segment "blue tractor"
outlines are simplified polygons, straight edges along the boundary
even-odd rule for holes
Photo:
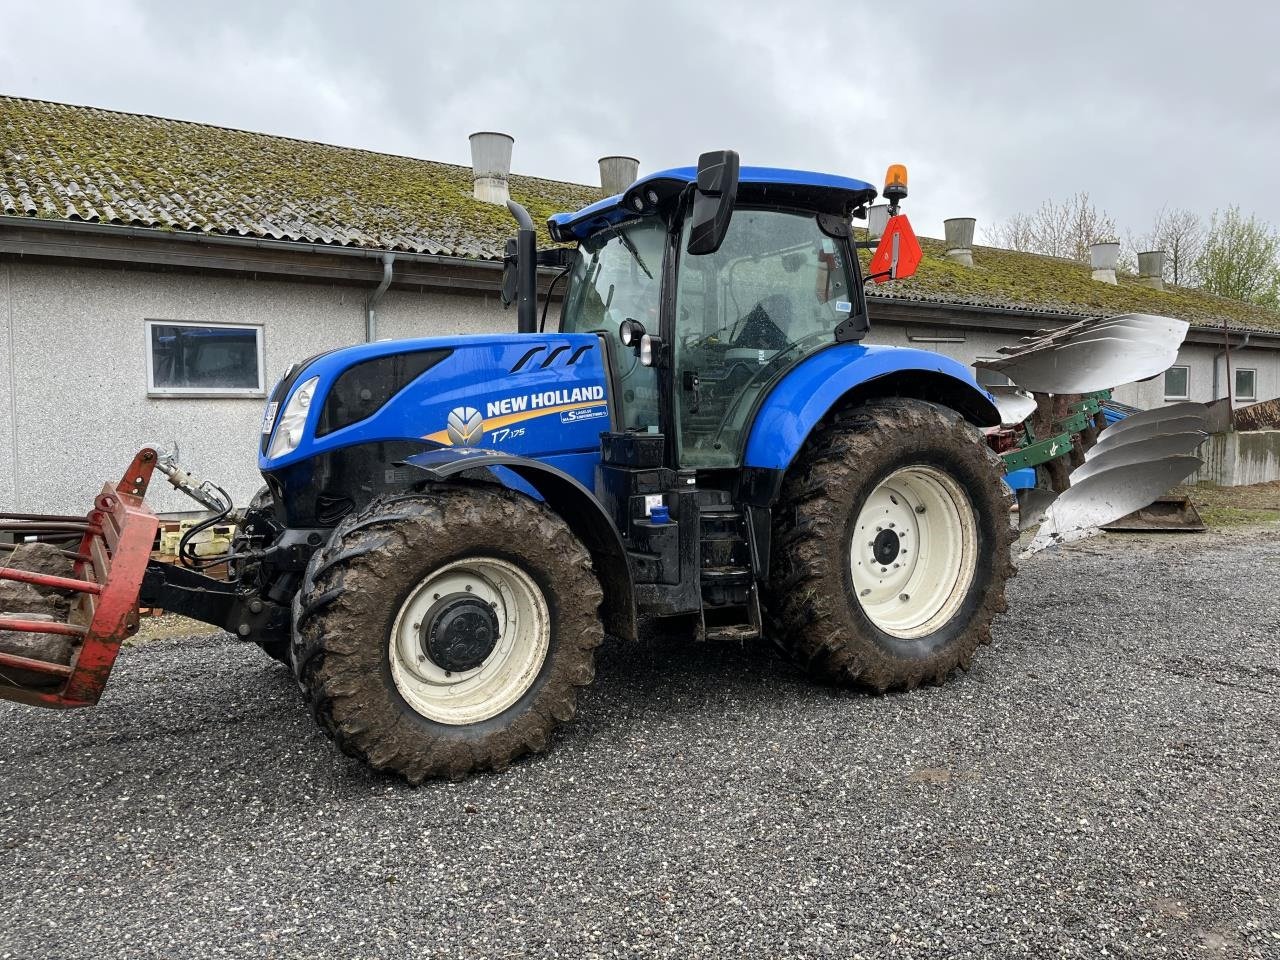
[[[233,548],[229,582],[200,574],[204,560],[185,550],[188,566],[152,563],[141,583],[142,601],[225,626],[290,664],[318,723],[343,751],[413,781],[494,768],[547,746],[554,728],[574,716],[577,690],[593,680],[595,650],[607,634],[634,640],[639,618],[652,618],[705,637],[768,637],[823,681],[888,690],[941,682],[987,642],[1011,572],[1009,500],[999,460],[980,436],[1001,415],[966,367],[931,352],[861,344],[869,326],[864,284],[910,273],[920,250],[896,205],[906,194],[905,170],[893,167],[885,192],[894,215],[864,275],[852,226],[878,192],[860,179],[782,169],[739,167],[736,153],[705,153],[697,166],[648,174],[619,195],[548,221],[559,248],[537,252],[529,215],[512,203],[520,230],[508,247],[505,294],[517,304],[517,333],[366,343],[296,363],[273,390],[262,423],[259,464],[267,486],[248,510]],[[537,265],[561,265],[566,284],[558,323],[538,311]],[[172,483],[229,510],[218,494],[162,460]]]

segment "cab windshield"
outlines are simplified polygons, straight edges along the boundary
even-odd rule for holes
[[[562,333],[602,333],[617,375],[616,404],[622,429],[656,430],[659,420],[657,376],[655,368],[640,364],[635,351],[621,346],[618,331],[623,319],[639,320],[650,333],[658,334],[663,259],[667,230],[661,220],[650,216],[595,234],[582,242],[571,270],[561,322]]]
[[[740,461],[748,420],[759,395],[798,360],[833,341],[835,328],[853,313],[852,278],[842,245],[821,230],[814,214],[740,208],[734,211],[724,242],[715,254],[681,257],[676,301],[675,378],[678,408],[676,422],[682,467],[736,466]]]

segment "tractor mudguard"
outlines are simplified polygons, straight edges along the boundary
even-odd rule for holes
[[[880,396],[898,396],[926,400],[952,408],[978,427],[999,426],[1000,415],[991,395],[979,386],[968,368],[952,359],[931,352],[909,348],[840,343],[815,352],[784,375],[760,401],[747,442],[743,462],[745,467],[785,472],[817,423],[837,404]]]
[[[622,538],[612,519],[588,489],[570,474],[540,461],[486,448],[448,447],[424,452],[407,458],[403,463],[424,471],[432,480],[443,481],[470,470],[488,469],[505,485],[527,495],[532,491],[564,520],[590,553],[604,590],[604,619],[606,630],[625,639],[636,639],[636,608],[631,574]],[[514,475],[517,483],[507,482],[506,472]]]

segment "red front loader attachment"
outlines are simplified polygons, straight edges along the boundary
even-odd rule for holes
[[[0,698],[54,708],[89,706],[98,702],[124,638],[137,630],[139,593],[159,524],[143,499],[158,457],[154,449],[141,449],[118,485],[107,484],[86,517],[25,514],[0,515],[0,531],[12,533],[17,544],[32,538],[46,541],[67,540],[79,534],[79,548],[67,551],[74,558],[73,577],[65,577],[0,565],[0,580],[16,581],[73,595],[66,622],[49,621],[13,610],[0,614],[0,631],[69,636],[75,641],[67,664],[0,651]]]

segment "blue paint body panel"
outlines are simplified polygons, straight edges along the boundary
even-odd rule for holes
[[[817,172],[768,167],[743,166],[739,175],[739,191],[749,196],[752,192],[766,194],[770,187],[786,192],[802,192],[811,198],[827,197],[828,203],[818,203],[818,207],[842,203],[862,203],[874,198],[876,190],[870,183],[853,178]],[[556,227],[565,239],[582,239],[604,228],[637,216],[635,212],[621,206],[623,195],[619,194],[594,203],[574,213],[557,213],[547,221]],[[654,186],[669,189],[694,183],[697,179],[697,167],[687,166],[655,172],[642,177],[628,188],[628,192]]]
[[[1037,484],[1037,475],[1035,467],[1024,467],[1005,474],[1004,481],[1012,490],[1034,489]]]
[[[610,426],[607,378],[598,337],[590,334],[509,334],[390,341],[353,346],[316,358],[296,379],[289,395],[310,378],[320,377],[301,442],[293,452],[274,459],[259,456],[259,469],[274,471],[342,447],[378,441],[417,439],[439,446],[451,446],[456,441],[447,434],[450,411],[477,410],[484,421],[483,432],[472,443],[557,464],[567,454],[565,469],[577,478],[592,477],[599,454],[599,434]],[[400,390],[383,407],[367,418],[317,438],[316,425],[326,397],[338,376],[354,364],[379,357],[429,349],[448,349],[451,353]],[[536,352],[515,372],[511,371],[532,350]],[[279,404],[281,413],[287,406],[288,396]]]
[[[785,470],[815,425],[846,392],[860,385],[891,374],[916,371],[940,374],[955,380],[958,388],[973,391],[978,406],[991,406],[991,412],[997,422],[999,418],[990,395],[978,385],[969,368],[952,359],[931,352],[909,348],[845,343],[829,347],[812,354],[785,374],[767,395],[759,408],[748,438],[743,461],[745,466]]]

